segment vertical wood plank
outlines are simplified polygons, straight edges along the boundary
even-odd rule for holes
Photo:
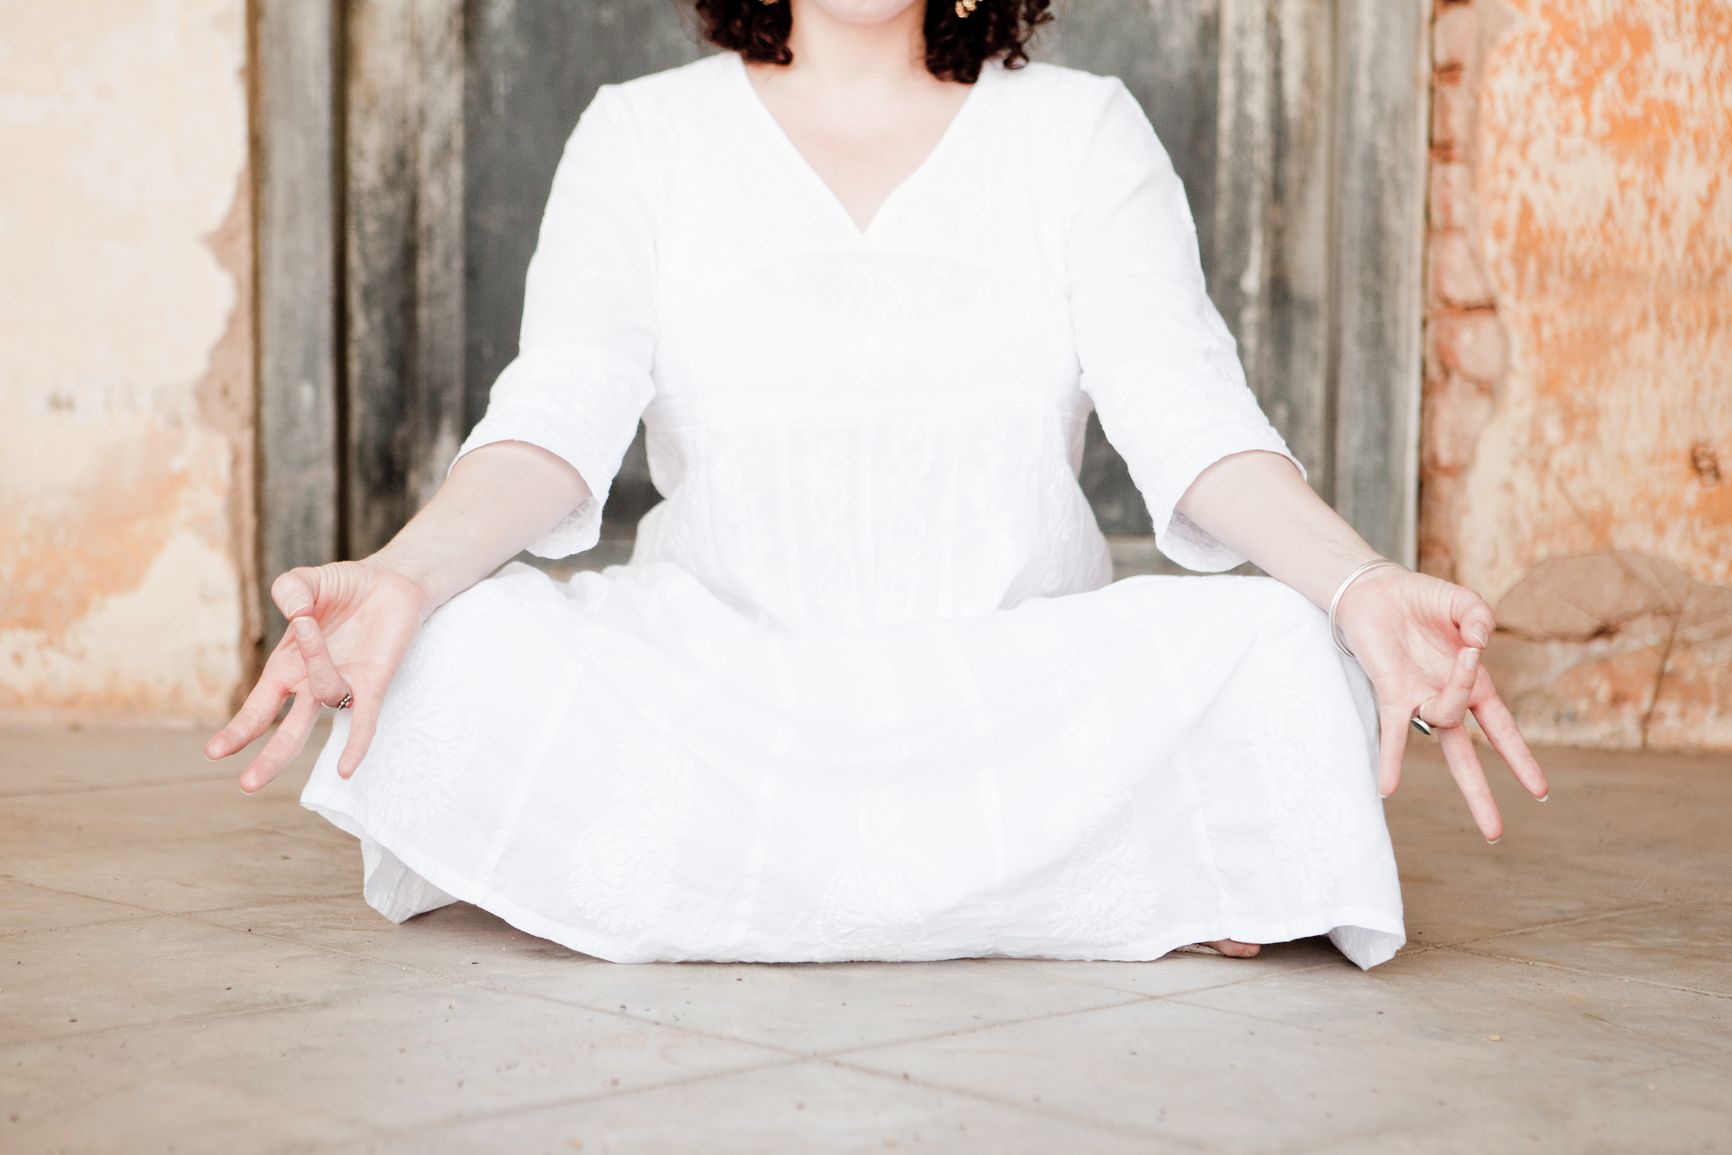
[[[1267,317],[1253,385],[1269,415],[1307,467],[1313,488],[1322,495],[1332,491],[1334,465],[1330,452],[1329,312],[1331,265],[1329,257],[1332,41],[1331,0],[1273,0],[1270,11],[1270,87],[1276,110],[1272,118],[1269,202],[1263,209],[1269,221]]]
[[[1335,146],[1332,245],[1335,256],[1331,373],[1337,387],[1333,426],[1336,473],[1331,501],[1379,552],[1411,566],[1415,564],[1417,532],[1418,427],[1422,363],[1424,184],[1428,105],[1427,64],[1430,0],[1336,0]]]
[[[413,32],[415,99],[416,274],[415,315],[411,351],[410,450],[406,483],[410,514],[425,504],[441,484],[467,427],[465,420],[465,135],[464,104],[466,67],[464,6],[461,0],[419,0]]]
[[[1313,488],[1327,494],[1330,474],[1326,361],[1330,264],[1325,257],[1329,218],[1330,0],[1223,0],[1215,219],[1211,293],[1236,339],[1250,385],[1267,413],[1308,469]]]
[[[384,544],[436,488],[462,434],[463,273],[462,118],[464,24],[461,0],[351,0],[346,41],[345,341],[348,484],[344,549],[351,556],[361,556]]]
[[[344,296],[347,435],[343,449],[348,483],[345,504],[344,551],[356,558],[380,546],[409,515],[403,487],[408,455],[404,379],[408,372],[414,283],[414,168],[408,44],[411,33],[411,0],[353,0],[349,4],[345,43],[345,277]]]
[[[273,644],[286,624],[269,596],[269,582],[288,568],[334,560],[338,550],[338,207],[337,16],[333,0],[255,0],[256,131],[255,135],[258,267],[260,509],[258,546],[266,645]]]
[[[1271,74],[1271,23],[1274,0],[1221,0],[1215,190],[1209,284],[1211,296],[1237,341],[1239,356],[1251,385],[1266,408],[1276,383],[1269,379],[1266,348],[1271,307],[1270,284],[1275,221],[1270,210],[1274,183],[1275,121],[1280,112],[1275,79]]]

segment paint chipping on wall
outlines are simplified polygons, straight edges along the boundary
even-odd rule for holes
[[[0,182],[0,243],[10,265],[0,283],[0,313],[9,319],[0,350],[0,424],[8,438],[0,469],[0,718],[203,722],[227,719],[251,627],[252,453],[251,245],[244,0],[17,0],[7,6],[0,43],[0,152],[12,160],[10,178]]]
[[[1519,684],[1520,721],[1533,740],[1587,745],[1732,748],[1732,718],[1723,629],[1705,607],[1721,606],[1732,579],[1732,493],[1720,473],[1732,445],[1732,7],[1721,0],[1443,0],[1436,6],[1428,346],[1422,460],[1421,567],[1483,592],[1513,632],[1488,651],[1488,669]],[[1563,633],[1516,626],[1536,614],[1536,590],[1579,621]],[[1629,574],[1644,574],[1661,600],[1630,600]]]

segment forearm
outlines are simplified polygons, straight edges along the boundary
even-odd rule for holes
[[[500,441],[481,446],[460,457],[428,503],[373,557],[421,584],[435,607],[478,582],[556,525],[592,492],[578,471],[563,459],[546,449],[521,441]]]
[[[1180,500],[1177,509],[1225,544],[1239,551],[1270,576],[1296,588],[1322,608],[1327,608],[1339,582],[1360,563],[1381,555],[1312,489],[1291,462],[1276,452],[1257,450],[1232,454],[1212,464],[1199,475]]]

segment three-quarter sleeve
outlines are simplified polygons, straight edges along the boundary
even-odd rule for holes
[[[653,240],[644,168],[616,85],[603,85],[582,113],[558,163],[527,274],[518,353],[492,384],[485,413],[461,444],[446,474],[465,452],[505,439],[530,442],[559,455],[582,475],[591,492],[559,524],[526,548],[538,557],[559,558],[591,548],[598,543],[603,508],[641,416],[654,394],[652,371],[655,342]]]
[[[1175,509],[1193,479],[1212,463],[1235,452],[1258,449],[1284,454],[1308,478],[1307,471],[1261,408],[1246,381],[1234,339],[1206,292],[1194,222],[1182,183],[1143,109],[1121,79],[1111,76],[1084,129],[1082,151],[1075,165],[1066,244],[1067,289],[1082,388],[1090,395],[1107,439],[1124,459],[1151,515],[1157,548],[1174,562],[1193,571],[1220,572],[1248,560]]]

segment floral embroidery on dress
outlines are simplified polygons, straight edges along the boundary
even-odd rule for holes
[[[1068,942],[1119,943],[1137,938],[1160,912],[1160,895],[1146,829],[1131,789],[1113,779],[1114,750],[1122,747],[1113,732],[1111,714],[1101,702],[1071,711],[1054,746],[1064,771],[1047,817],[1048,842],[1062,852],[1054,884],[1057,932]]]
[[[856,844],[824,879],[814,919],[814,934],[838,959],[908,957],[918,955],[934,898],[929,881],[943,876],[943,867],[908,832],[908,813],[915,804],[902,783],[865,786],[853,791],[852,809],[856,816]]]
[[[449,602],[426,621],[403,657],[382,702],[375,736],[367,755],[351,782],[366,808],[390,828],[406,831],[450,811],[459,802],[461,777],[473,770],[478,726],[475,692],[465,663],[458,658],[454,633],[463,625],[451,615]]]
[[[692,810],[696,764],[689,751],[653,726],[637,722],[625,730],[604,763],[583,775],[592,785],[596,817],[578,832],[572,850],[565,890],[578,917],[613,935],[634,934],[656,924],[674,896],[674,868]]]
[[[1341,790],[1342,775],[1321,738],[1313,697],[1300,689],[1302,670],[1289,670],[1284,678],[1267,678],[1256,724],[1246,734],[1253,747],[1253,759],[1264,784],[1270,840],[1280,863],[1280,876],[1289,881],[1305,904],[1325,902],[1333,898],[1340,863],[1350,838],[1353,819]]]

